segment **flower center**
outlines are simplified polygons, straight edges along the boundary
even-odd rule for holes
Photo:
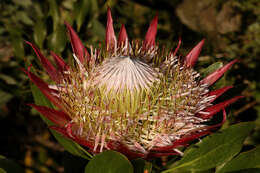
[[[116,57],[113,57],[105,60],[102,65],[98,67],[95,70],[93,77],[93,85],[99,87],[106,87],[107,90],[121,91],[126,89],[131,90],[149,89],[150,86],[156,81],[158,81],[158,77],[159,73],[155,69],[149,65],[145,63],[139,58],[132,57],[128,56],[120,56]]]

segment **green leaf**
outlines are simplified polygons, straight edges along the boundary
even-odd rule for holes
[[[117,152],[108,150],[110,151],[105,151],[97,155],[86,165],[85,169],[85,173],[132,173],[134,172],[133,167],[128,159],[123,155]]]
[[[207,76],[215,71],[220,68],[223,67],[223,63],[221,62],[216,62],[212,64],[205,69],[203,69],[201,73],[201,77],[203,78]],[[226,85],[226,79],[225,75],[223,76],[212,86],[212,90],[218,89],[221,88]]]
[[[134,169],[134,173],[142,173],[146,170],[150,173],[152,170],[152,163],[148,162],[143,159],[135,159],[137,160],[133,160],[132,162]]]
[[[11,76],[3,74],[0,74],[0,79],[4,81],[8,84],[10,85],[14,85],[17,84],[16,80]]]
[[[59,24],[56,28],[56,29],[50,36],[49,42],[49,46],[54,52],[61,53],[64,49],[66,45],[67,40],[66,29],[64,26]]]
[[[73,141],[69,139],[64,137],[60,134],[55,131],[51,130],[52,133],[58,142],[69,152],[74,155],[82,157],[86,159],[91,159],[92,155],[90,154],[83,148],[78,144]],[[32,92],[35,102],[37,105],[46,106],[52,108],[52,104],[50,102],[41,92],[35,85],[31,85],[31,88]],[[41,117],[47,125],[53,125],[53,123],[49,120],[43,116],[41,114]]]
[[[46,16],[46,13],[45,15],[43,11],[44,9],[44,8],[40,2],[39,3],[35,2],[34,1],[33,7],[34,5],[35,15],[37,17],[36,21],[37,20],[41,19]]]
[[[31,87],[31,89],[36,106],[37,105],[45,106],[48,107],[52,108],[52,104],[50,102],[42,93],[38,88],[36,85],[33,84],[29,87]],[[48,125],[50,124],[48,123],[44,120]]]
[[[95,32],[95,36],[98,37],[98,40],[103,40],[105,37],[106,30],[103,24],[98,21],[97,19],[92,19],[90,23],[91,23],[92,29],[91,29],[94,34]]]
[[[216,62],[212,64],[205,69],[202,70],[201,74],[202,78],[203,78],[215,71],[220,68],[223,67],[223,63],[221,62]]]
[[[197,171],[193,171],[190,173],[211,173],[215,172],[215,169],[208,169],[210,170]]]
[[[1,168],[0,169],[0,173],[8,173],[6,171]]]
[[[218,80],[217,81],[211,88],[213,90],[215,90],[223,87],[228,85],[232,85],[227,82],[231,82],[227,80],[226,74],[225,74]]]
[[[43,44],[47,34],[46,27],[46,26],[43,19],[39,19],[36,24],[34,28],[34,32],[33,35],[35,43],[41,48],[43,48]]]
[[[81,146],[70,139],[64,137],[60,134],[53,130],[51,130],[52,133],[56,139],[67,151],[76,156],[78,156],[84,158],[88,160],[90,160],[93,156],[90,154],[83,148]]]
[[[24,172],[22,168],[19,165],[12,161],[8,159],[3,156],[0,155],[0,173],[6,173],[4,172],[10,173],[8,172],[13,173],[22,173]]]
[[[259,146],[255,148],[254,149],[247,152],[244,152],[239,155],[230,161],[225,164],[222,168],[217,171],[217,173],[221,173],[235,171],[252,168],[260,168],[260,146]]]
[[[75,11],[75,16],[77,27],[77,31],[80,31],[80,29],[82,25],[86,19],[87,16],[89,16],[89,19],[92,19],[97,17],[95,16],[98,12],[98,4],[96,0],[79,0],[75,5],[74,9],[78,9],[76,10]]]
[[[249,169],[243,169],[243,170],[228,172],[231,173],[259,173],[260,172],[260,168],[253,168]]]
[[[0,102],[0,106],[6,103],[12,98],[13,98],[13,95],[10,94],[1,90],[0,91],[0,99],[1,97]]]
[[[25,11],[17,11],[16,14],[16,19],[17,19],[23,23],[27,25],[32,25],[35,23],[33,21],[28,15]]]
[[[32,4],[31,0],[21,0],[23,1],[19,0],[12,0],[15,4],[20,5],[26,8],[27,8]]]
[[[194,145],[190,147],[186,150],[182,159],[174,164],[169,169],[163,172],[171,172],[175,170],[183,170],[200,171],[209,169],[213,168],[230,160],[241,150],[244,140],[252,129],[254,128],[254,123],[250,122],[245,122],[247,123],[242,123],[231,126],[228,128],[204,138],[203,140]]]
[[[60,17],[58,5],[57,6],[56,0],[48,0],[49,6],[49,14],[52,18],[53,22],[53,31],[57,30],[56,29],[56,28],[60,22]]]
[[[23,40],[21,36],[15,36],[17,37],[13,37],[11,40],[12,45],[15,56],[21,59],[24,59],[25,54],[24,53],[24,44]]]
[[[91,7],[91,1],[89,0],[79,0],[78,3],[75,4],[75,9],[78,9],[76,10],[75,10],[75,14],[77,27],[77,31],[79,31],[81,27],[81,26],[84,22],[86,15],[88,14]]]

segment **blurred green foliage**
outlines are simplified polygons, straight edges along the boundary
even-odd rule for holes
[[[164,0],[145,0],[141,1],[135,0],[112,0],[106,1],[95,0],[0,0],[0,112],[1,144],[0,154],[15,161],[29,172],[64,172],[63,163],[65,159],[67,164],[70,159],[77,160],[77,158],[69,158],[63,153],[63,149],[50,135],[45,124],[40,119],[37,113],[25,105],[33,101],[28,78],[19,70],[33,64],[33,70],[44,79],[48,80],[47,75],[42,72],[40,64],[29,46],[25,45],[24,40],[34,42],[48,58],[50,50],[54,51],[70,63],[72,58],[71,49],[64,24],[64,20],[70,23],[77,32],[88,49],[90,45],[99,46],[104,44],[105,37],[106,15],[107,6],[111,6],[114,23],[114,27],[117,34],[122,23],[125,23],[130,40],[135,39],[141,40],[145,35],[146,31],[153,16],[159,14],[159,19],[157,40],[161,46],[170,49],[175,49],[179,37],[182,37],[183,43],[180,50],[180,55],[185,55],[197,42],[206,37],[206,43],[204,47],[196,69],[201,69],[208,66],[214,62],[222,62],[225,64],[232,59],[237,58],[241,61],[233,67],[228,74],[217,83],[218,87],[232,84],[236,87],[218,100],[229,98],[240,93],[246,97],[230,107],[228,120],[224,127],[243,121],[255,121],[256,127],[252,134],[246,139],[243,148],[244,152],[259,144],[260,138],[260,32],[260,0],[254,0],[241,1],[237,0],[212,0],[208,1],[186,0],[174,0],[170,1]],[[205,9],[196,9],[199,3],[207,3]],[[221,30],[217,27],[210,28],[212,21],[216,21],[216,26],[221,25]],[[195,9],[186,11],[182,8],[185,4]],[[214,15],[207,15],[207,9],[215,9]],[[161,165],[161,160],[156,160],[153,165]],[[189,13],[194,18],[184,18]],[[237,23],[231,23],[235,15]],[[203,23],[193,28],[194,23]],[[192,14],[197,10],[202,14]],[[208,17],[202,16],[204,11]],[[223,65],[218,63],[214,66]]]

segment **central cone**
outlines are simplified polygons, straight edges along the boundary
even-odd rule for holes
[[[155,69],[138,58],[127,56],[119,56],[117,57],[113,57],[105,60],[103,64],[96,69],[93,76],[93,85],[99,87],[106,87],[107,90],[121,91],[126,89],[131,90],[149,89],[149,88],[154,82],[158,80],[158,73]]]

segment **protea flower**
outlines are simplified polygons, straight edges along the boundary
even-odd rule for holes
[[[105,47],[101,49],[90,47],[90,51],[86,49],[73,29],[67,22],[66,24],[72,47],[75,65],[70,67],[59,56],[51,52],[58,68],[53,66],[47,58],[43,56],[39,49],[31,43],[27,42],[34,50],[46,71],[55,84],[49,85],[28,70],[24,70],[31,80],[52,103],[58,109],[52,109],[39,105],[29,104],[47,118],[57,125],[49,127],[84,146],[92,153],[98,153],[104,150],[116,150],[131,158],[141,157],[146,158],[180,154],[179,147],[187,146],[189,142],[210,133],[212,129],[222,124],[222,123],[211,126],[206,125],[215,114],[241,97],[239,96],[223,102],[213,105],[214,100],[233,86],[229,86],[213,91],[209,91],[209,87],[217,81],[237,60],[232,61],[201,80],[200,74],[193,69],[205,40],[200,41],[184,58],[175,55],[180,46],[181,40],[174,51],[167,53],[161,51],[155,41],[157,29],[158,16],[154,17],[149,27],[143,42],[129,41],[125,27],[122,25],[117,40],[114,31],[110,8],[108,8]],[[225,110],[222,117],[225,122]]]

